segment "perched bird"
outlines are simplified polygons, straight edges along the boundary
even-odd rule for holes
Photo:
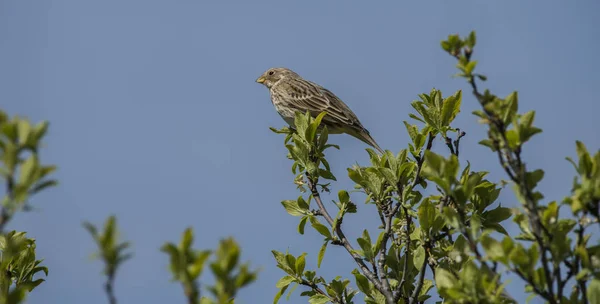
[[[271,68],[264,72],[256,81],[266,86],[270,91],[271,100],[276,110],[287,123],[293,126],[296,112],[306,113],[307,109],[314,118],[323,111],[327,113],[323,118],[322,123],[327,127],[330,134],[337,134],[346,133],[362,141],[375,148],[382,153],[384,152],[370,135],[368,130],[363,126],[356,116],[346,104],[330,91],[315,83],[304,79],[290,69],[280,67],[278,68]]]

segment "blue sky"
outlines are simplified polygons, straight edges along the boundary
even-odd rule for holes
[[[546,176],[540,187],[548,201],[561,200],[569,192],[574,171],[563,157],[574,154],[574,139],[583,140],[593,152],[600,148],[595,124],[600,107],[595,92],[600,81],[597,51],[600,46],[599,2],[590,0],[533,2],[507,1],[364,2],[304,1],[163,1],[145,0],[107,1],[26,1],[0,0],[0,107],[9,113],[52,122],[42,156],[45,162],[57,164],[60,186],[33,199],[34,211],[18,215],[8,228],[24,230],[37,240],[39,256],[50,269],[48,280],[31,295],[29,303],[107,303],[102,290],[101,264],[87,259],[95,247],[81,223],[84,219],[100,224],[109,214],[117,214],[123,238],[133,241],[135,257],[118,272],[116,292],[121,303],[172,303],[185,301],[179,286],[168,281],[167,256],[157,249],[166,241],[176,241],[187,226],[194,227],[197,248],[214,248],[221,237],[234,236],[243,246],[243,259],[262,269],[257,282],[241,292],[237,303],[271,303],[280,272],[275,266],[269,250],[308,252],[307,267],[315,267],[321,236],[311,231],[302,237],[296,233],[297,219],[287,215],[279,201],[298,197],[281,137],[270,132],[267,127],[284,125],[269,101],[268,90],[253,81],[268,67],[285,66],[333,91],[352,108],[382,147],[398,152],[407,145],[408,137],[403,126],[416,95],[438,87],[446,96],[467,87],[463,80],[453,78],[455,61],[441,50],[438,42],[452,32],[464,35],[473,29],[479,34],[475,55],[479,71],[490,78],[483,86],[502,96],[518,89],[521,110],[537,109],[536,124],[545,130],[527,145],[524,152],[529,168],[545,168]],[[490,180],[505,179],[494,155],[476,143],[486,135],[471,113],[477,106],[473,97],[465,93],[462,111],[454,125],[468,132],[461,145],[461,159],[470,161],[473,169],[491,171]],[[343,148],[327,154],[339,182],[333,185],[334,192],[354,187],[344,169],[356,162],[367,165],[366,145],[342,134],[329,139]],[[320,274],[330,279],[339,273],[349,277],[353,262],[342,248],[328,248]],[[361,213],[347,218],[343,225],[349,236],[358,237],[362,227],[376,228],[377,217],[372,205],[359,205]],[[509,188],[499,197],[502,205],[515,206],[515,200]],[[514,279],[509,288],[515,297],[522,296],[522,282]],[[297,290],[288,303],[306,303]],[[442,141],[435,142],[436,151],[444,151]]]

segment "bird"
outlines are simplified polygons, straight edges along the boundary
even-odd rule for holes
[[[307,110],[313,118],[317,116],[325,110],[326,114],[321,121],[327,127],[330,134],[340,134],[345,133],[354,137],[373,147],[383,154],[384,152],[370,134],[350,108],[339,98],[333,93],[327,89],[313,82],[304,79],[298,74],[290,69],[283,67],[274,67],[265,71],[256,81],[269,89],[271,101],[279,115],[292,127],[294,124],[295,113],[300,112],[305,114]]]

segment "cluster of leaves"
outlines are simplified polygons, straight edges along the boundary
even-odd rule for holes
[[[181,241],[177,244],[166,242],[160,250],[169,255],[170,263],[170,270],[173,276],[172,280],[181,283],[189,304],[233,304],[238,290],[255,281],[258,271],[251,271],[247,263],[239,264],[240,246],[231,238],[223,239],[214,253],[214,259],[209,266],[215,278],[215,284],[206,288],[215,298],[201,297],[198,280],[202,273],[207,262],[213,253],[211,250],[196,250],[192,248],[193,240],[193,232],[191,228],[187,228],[184,232]],[[99,248],[95,256],[103,261],[105,265],[104,273],[108,277],[104,287],[111,304],[116,303],[116,297],[113,290],[114,281],[116,272],[123,262],[131,258],[132,254],[124,252],[130,247],[130,242],[119,242],[115,216],[111,216],[107,219],[102,232],[98,232],[98,228],[88,222],[84,223],[84,227],[89,231]]]
[[[258,271],[251,271],[248,263],[240,264],[239,259],[241,249],[234,239],[230,238],[221,240],[214,254],[214,260],[208,264],[215,278],[215,284],[206,288],[213,295],[214,299],[207,297],[203,297],[199,300],[200,296],[200,292],[198,280],[203,271],[205,265],[209,258],[214,253],[209,250],[195,250],[191,248],[193,241],[193,233],[191,228],[187,228],[184,233],[181,240],[178,245],[171,243],[167,243],[160,249],[169,255],[170,259],[170,269],[173,276],[173,280],[181,283],[189,303],[212,304],[233,304],[236,296],[239,290],[256,280]]]
[[[453,34],[441,43],[443,49],[458,60],[458,76],[466,79],[482,109],[473,112],[488,129],[488,137],[480,142],[494,152],[513,186],[522,208],[509,209],[496,204],[503,182],[495,183],[485,179],[487,172],[472,171],[469,162],[462,166],[459,161],[460,139],[466,134],[450,125],[460,110],[462,91],[444,99],[438,89],[422,95],[412,105],[416,112],[408,116],[425,125],[421,127],[404,122],[411,140],[408,147],[397,154],[387,151],[382,156],[368,149],[371,164],[365,167],[355,166],[348,169],[349,176],[366,195],[366,203],[375,205],[381,224],[377,239],[373,242],[367,229],[357,241],[357,250],[341,230],[344,215],[358,212],[346,191],[340,191],[335,204],[339,211],[336,217],[331,217],[318,192],[319,178],[335,180],[323,153],[328,144],[327,129],[320,126],[324,112],[314,118],[307,113],[298,113],[295,120],[296,130],[287,129],[286,146],[294,163],[295,183],[310,188],[310,196],[281,202],[289,214],[300,217],[299,231],[302,235],[307,221],[325,240],[316,259],[319,268],[328,244],[343,246],[359,267],[353,271],[358,289],[364,294],[366,303],[415,303],[427,300],[433,287],[447,303],[510,303],[516,301],[505,293],[501,275],[511,271],[526,282],[526,291],[551,303],[600,302],[599,246],[589,246],[590,235],[585,232],[591,225],[600,225],[600,152],[592,157],[582,143],[577,142],[578,162],[571,160],[578,174],[574,181],[572,194],[560,203],[552,202],[542,205],[543,196],[536,188],[545,173],[541,170],[528,170],[522,158],[522,151],[526,143],[542,130],[534,125],[535,111],[519,113],[517,91],[501,99],[487,90],[482,93],[477,89],[477,80],[487,81],[487,76],[475,73],[477,62],[471,59],[477,41],[474,31],[464,38]],[[302,295],[310,297],[311,303],[351,303],[355,293],[340,276],[330,283],[312,271],[304,271],[306,252],[297,257],[273,251],[278,265],[287,274],[277,283],[276,303],[291,283],[308,287]],[[514,214],[513,220],[522,232],[516,237],[509,236],[502,223]],[[444,140],[450,156],[444,156],[431,151],[433,141],[437,138]],[[560,205],[570,205],[574,219],[559,217]],[[429,266],[434,276],[434,282],[424,279]],[[317,203],[317,209],[309,210],[312,199]],[[448,136],[449,132],[457,132],[454,140]],[[429,182],[436,187],[426,191]],[[332,288],[335,280],[340,288]],[[496,239],[498,235],[505,235],[500,241]]]
[[[352,272],[359,291],[363,293],[366,303],[419,303],[431,297],[428,293],[434,286],[434,282],[424,278],[429,266],[432,271],[454,276],[451,280],[446,275],[436,276],[436,283],[443,286],[443,295],[465,295],[467,300],[498,299],[506,300],[498,277],[491,272],[477,272],[477,276],[472,275],[474,264],[468,250],[472,246],[477,247],[477,239],[494,231],[507,234],[501,223],[511,216],[510,210],[499,206],[492,208],[501,190],[495,184],[484,179],[486,172],[471,172],[468,164],[459,175],[458,151],[460,139],[466,134],[450,126],[459,112],[462,99],[461,90],[445,99],[440,91],[433,89],[431,93],[419,95],[420,99],[411,103],[416,113],[409,116],[424,125],[420,128],[405,121],[405,125],[411,140],[408,147],[397,154],[387,151],[381,156],[368,148],[371,165],[365,167],[355,166],[348,169],[349,176],[366,195],[366,203],[374,205],[381,222],[380,230],[374,243],[367,229],[357,240],[358,250],[343,233],[342,224],[345,214],[358,212],[347,191],[340,190],[335,205],[339,211],[334,218],[323,204],[317,187],[320,178],[329,179],[329,166],[319,171],[319,164],[327,164],[321,149],[328,146],[326,128],[319,125],[325,112],[314,118],[307,113],[296,114],[296,132],[289,131],[286,140],[293,138],[293,144],[286,144],[294,163],[295,182],[308,186],[310,193],[306,200],[302,195],[296,200],[288,200],[281,202],[289,214],[300,217],[299,233],[303,235],[306,222],[310,221],[312,227],[325,238],[317,259],[319,268],[328,244],[343,246],[359,267]],[[310,303],[351,303],[357,291],[350,288],[349,280],[338,277],[329,282],[312,271],[304,271],[306,252],[297,257],[273,251],[278,267],[287,273],[277,284],[279,291],[274,299],[276,303],[291,284],[309,287],[301,295],[310,297]],[[431,152],[433,141],[439,137],[447,144],[451,155],[449,159]],[[436,184],[438,192],[427,196],[421,191],[427,188],[428,180]],[[318,205],[316,210],[309,209],[312,200]],[[449,132],[458,133],[454,141],[448,136]],[[305,130],[323,130],[315,135]],[[454,284],[461,278],[464,288]]]
[[[44,121],[33,126],[28,120],[17,117],[10,118],[0,110],[0,175],[5,182],[6,192],[2,198],[0,213],[0,304],[12,304],[21,303],[28,293],[45,280],[38,277],[40,273],[48,274],[48,269],[41,265],[42,261],[37,259],[35,251],[36,247],[34,239],[25,237],[25,232],[14,231],[3,233],[4,228],[15,212],[29,208],[27,204],[30,197],[40,191],[57,184],[56,180],[48,178],[57,167],[40,164],[38,153],[43,138],[47,131],[48,123]],[[253,282],[258,272],[249,270],[248,264],[239,264],[240,246],[231,238],[222,240],[217,248],[214,261],[209,264],[215,279],[215,285],[207,288],[214,296],[215,300],[204,297],[199,300],[200,295],[197,282],[206,261],[211,255],[210,251],[196,251],[191,248],[193,237],[191,229],[187,229],[179,246],[168,243],[163,246],[162,250],[170,255],[172,272],[175,280],[182,283],[190,303],[232,303],[239,289]],[[107,278],[104,287],[110,303],[117,303],[113,288],[115,276],[120,266],[133,255],[127,250],[131,247],[129,242],[120,242],[115,216],[109,216],[101,230],[87,221],[82,225],[88,230],[98,247],[93,257],[104,261],[104,273]]]
[[[9,221],[13,214],[25,207],[28,200],[31,196],[48,187],[54,186],[57,184],[56,180],[46,178],[56,170],[56,166],[40,164],[38,153],[43,138],[47,131],[48,126],[48,122],[42,121],[34,126],[26,119],[15,116],[10,118],[0,110],[0,149],[2,164],[0,167],[0,176],[6,181],[6,193],[2,199],[2,212],[0,215],[0,231],[2,231],[7,221]]]
[[[566,199],[565,203],[571,206],[573,214],[582,212],[590,215],[594,217],[596,221],[600,221],[600,161],[600,150],[593,157],[582,142],[578,141],[576,143],[577,155],[579,159],[577,163],[567,156],[567,158],[573,165],[578,175],[574,180],[572,193],[572,196]]]
[[[518,113],[518,95],[515,91],[503,99],[486,90],[482,93],[478,89],[475,76],[485,82],[486,78],[474,73],[476,62],[471,59],[476,41],[475,33],[471,32],[467,37],[461,38],[457,35],[451,35],[441,43],[443,49],[458,60],[458,68],[463,72],[458,75],[466,79],[482,109],[474,112],[488,129],[488,138],[479,142],[496,153],[500,164],[514,186],[516,197],[521,203],[522,209],[516,209],[514,219],[522,233],[514,238],[506,236],[499,242],[489,235],[484,235],[479,238],[487,256],[476,255],[482,268],[489,268],[491,262],[493,272],[497,274],[496,267],[498,263],[502,265],[509,271],[514,273],[526,282],[526,291],[531,293],[530,299],[538,295],[550,303],[595,303],[600,301],[599,263],[593,263],[600,258],[598,246],[588,246],[591,235],[586,233],[586,229],[593,225],[599,225],[598,206],[600,195],[600,151],[592,158],[585,147],[581,142],[577,142],[578,163],[568,158],[575,167],[579,176],[575,178],[572,194],[563,200],[562,205],[554,201],[543,205],[544,195],[535,189],[544,176],[544,170],[528,170],[522,158],[522,151],[526,143],[542,130],[534,125],[535,111],[530,111],[523,114]],[[560,218],[559,211],[561,205],[571,206],[573,218]],[[567,296],[567,288],[571,288],[571,293]]]
[[[49,178],[50,174],[56,170],[55,166],[41,164],[38,153],[48,127],[48,122],[43,121],[33,126],[29,120],[15,116],[11,118],[0,110],[0,177],[5,183],[5,192],[1,199],[0,222],[0,303],[19,303],[23,301],[28,293],[45,280],[36,277],[41,273],[48,274],[48,269],[41,265],[42,260],[37,260],[35,252],[35,239],[25,237],[25,232],[11,231],[4,234],[5,226],[17,211],[29,209],[28,201],[35,194],[42,190],[57,185],[56,180]]]
[[[307,286],[311,290],[305,291],[300,295],[309,297],[309,303],[314,304],[322,304],[330,302],[339,303],[352,303],[352,299],[359,292],[348,287],[350,280],[342,280],[339,276],[328,282],[322,277],[317,275],[315,271],[309,270],[305,270],[306,262],[305,258],[307,254],[303,252],[300,256],[296,257],[288,253],[284,253],[274,250],[272,251],[278,267],[288,274],[283,277],[277,282],[276,286],[279,290],[274,299],[275,304],[292,284],[287,296],[288,300],[292,293],[299,285]],[[318,286],[323,285],[323,290]]]
[[[99,232],[97,227],[87,221],[83,225],[91,235],[98,247],[98,252],[93,254],[93,258],[100,259],[104,262],[104,273],[107,278],[105,285],[105,289],[108,297],[111,304],[116,304],[116,298],[113,289],[114,281],[117,269],[127,260],[131,258],[132,254],[126,251],[131,246],[130,242],[119,242],[119,234],[117,229],[115,216],[113,215],[106,220],[103,231]]]
[[[328,139],[328,130],[326,126],[321,126],[321,120],[327,114],[324,112],[313,118],[309,112],[303,113],[297,112],[295,119],[295,130],[285,127],[279,130],[271,128],[272,131],[279,134],[286,134],[285,143],[289,152],[288,157],[294,161],[292,168],[292,173],[296,175],[295,181],[301,191],[305,191],[303,179],[305,172],[314,181],[320,177],[329,180],[336,180],[335,176],[331,173],[329,164],[324,156],[324,151],[331,147],[339,149],[339,146],[327,143]],[[328,184],[320,185],[325,190]]]
[[[44,279],[35,279],[36,274],[41,273],[48,275],[48,270],[46,266],[41,266],[42,260],[37,260],[35,250],[36,248],[35,239],[27,238],[24,232],[12,231],[0,236],[0,269],[3,269],[0,273],[0,293],[3,295],[0,298],[0,303],[19,303],[23,301],[28,293],[44,281]]]

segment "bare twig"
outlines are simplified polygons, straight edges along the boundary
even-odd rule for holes
[[[104,286],[105,291],[109,300],[109,303],[112,304],[116,304],[117,302],[116,298],[114,294],[113,288],[114,284],[114,273],[110,273],[107,275],[107,279]]]

